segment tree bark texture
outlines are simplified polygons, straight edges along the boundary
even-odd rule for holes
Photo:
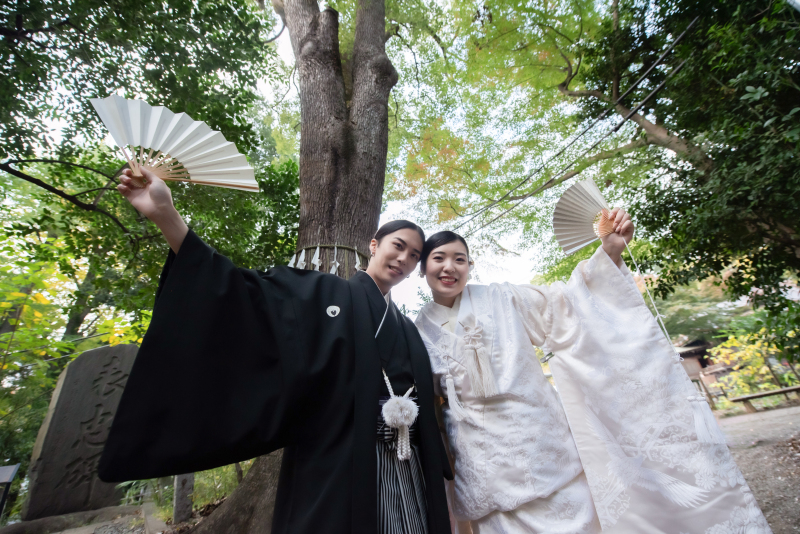
[[[271,530],[275,500],[282,455],[282,451],[277,451],[256,459],[242,482],[234,492],[228,496],[224,503],[188,533],[192,534],[269,534]]]
[[[384,185],[388,143],[388,99],[398,76],[385,51],[385,0],[358,0],[354,48],[343,67],[338,38],[338,13],[329,7],[321,11],[316,0],[272,0],[273,7],[288,29],[298,72],[301,114],[301,133],[299,168],[300,190],[300,212],[298,250],[305,250],[306,269],[312,268],[311,259],[317,245],[338,245],[353,248],[361,253],[360,265],[365,266],[369,242],[377,229]],[[192,530],[193,534],[268,534],[271,530],[282,450],[256,460],[242,482],[219,508]],[[342,265],[337,274],[346,278],[354,273],[355,251],[339,250],[336,258]],[[321,248],[321,271],[329,271],[333,258],[333,248]]]
[[[388,141],[388,102],[390,91],[399,78],[385,51],[385,8],[383,0],[359,0],[357,9],[355,43],[347,68],[343,68],[338,39],[338,13],[330,8],[320,11],[315,0],[287,0],[282,6],[296,61],[300,89],[301,129],[299,173],[300,181],[300,221],[298,249],[306,249],[307,269],[315,247],[319,244],[349,246],[366,254],[369,242],[377,228],[384,184]],[[320,270],[328,270],[333,260],[333,249],[322,249]],[[341,250],[337,258],[341,264],[344,253],[349,255],[347,263],[352,266],[355,262],[354,252]],[[352,272],[339,273],[348,277]]]

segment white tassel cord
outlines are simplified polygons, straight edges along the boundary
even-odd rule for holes
[[[497,390],[489,356],[487,351],[480,343],[482,328],[479,324],[473,328],[469,327],[464,327],[465,333],[463,337],[465,344],[465,365],[475,397],[482,398],[486,398],[497,395]]]
[[[706,399],[702,394],[695,396],[689,396],[688,399],[692,407],[696,433],[701,443],[724,444],[726,443],[725,437],[720,428]]]
[[[385,382],[391,397],[382,407],[382,414],[385,422],[389,427],[398,429],[398,442],[397,449],[398,459],[402,461],[410,460],[411,456],[411,449],[409,431],[409,427],[415,422],[419,409],[415,402],[408,397],[414,389],[414,385],[409,389],[403,397],[396,396],[386,373],[382,370]]]
[[[726,443],[724,435],[721,430],[704,395],[689,395],[688,400],[692,408],[695,430],[699,442],[703,443],[724,444]],[[682,361],[682,359],[675,349],[663,320],[665,316],[659,313],[653,298],[641,273],[637,263],[626,241],[625,246],[639,276],[642,280],[648,297],[655,312],[655,316],[658,323],[670,346],[677,361]]]
[[[463,420],[468,416],[464,408],[461,404],[457,396],[455,389],[454,380],[448,371],[446,378],[446,391],[449,409],[451,416],[458,422]]]

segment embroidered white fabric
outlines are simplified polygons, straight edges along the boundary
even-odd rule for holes
[[[544,287],[504,284],[468,285],[463,293],[453,334],[442,327],[452,310],[430,302],[421,311],[416,322],[429,353],[438,395],[446,396],[445,378],[448,368],[467,417],[458,423],[444,410],[449,444],[455,460],[453,514],[460,520],[476,520],[494,512],[509,512],[537,499],[552,499],[584,470],[602,530],[623,533],[705,533],[742,532],[766,534],[771,531],[725,444],[698,441],[691,400],[698,394],[644,302],[627,267],[618,268],[600,247],[592,258],[579,264],[568,283]],[[498,394],[484,400],[473,395],[464,366],[464,327],[481,327],[481,342],[488,352]],[[533,344],[556,355],[549,362],[559,393],[548,383],[537,360]],[[571,492],[562,491],[568,507],[586,503],[568,503]]]

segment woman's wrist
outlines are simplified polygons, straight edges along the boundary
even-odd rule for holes
[[[618,267],[622,267],[622,263],[623,265],[621,254],[621,250],[614,250],[615,247],[611,246],[613,245],[606,246],[606,243],[603,243],[603,248],[606,253],[613,263],[615,263]]]

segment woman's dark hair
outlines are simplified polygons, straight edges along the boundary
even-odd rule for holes
[[[419,264],[422,272],[424,272],[427,260],[432,251],[442,246],[455,241],[460,241],[465,247],[468,259],[469,259],[469,248],[464,238],[458,234],[451,231],[441,231],[434,234],[425,241],[424,244]]]
[[[419,226],[412,222],[405,220],[396,220],[383,224],[378,230],[374,236],[375,239],[379,244],[383,238],[388,235],[403,229],[410,229],[416,231],[419,235],[423,243],[425,243],[425,235],[423,230]]]

